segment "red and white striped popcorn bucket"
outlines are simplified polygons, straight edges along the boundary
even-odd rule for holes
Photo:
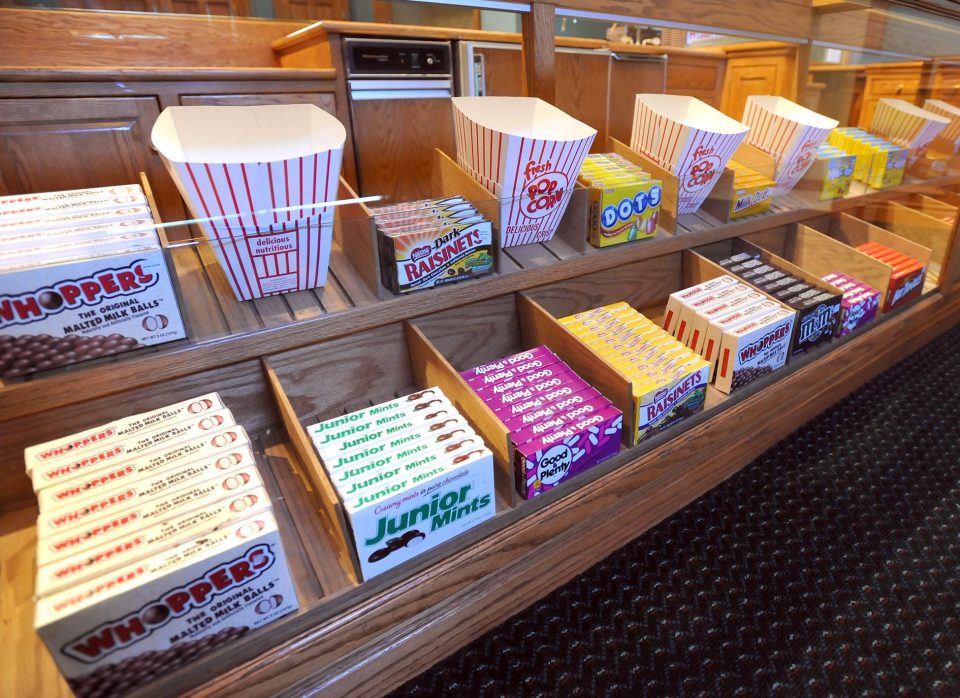
[[[960,149],[960,107],[955,106],[941,100],[926,99],[923,106],[924,110],[932,112],[949,120],[949,123],[939,135],[940,138],[952,144],[953,150],[955,152]]]
[[[900,99],[881,98],[874,112],[869,130],[873,133],[896,144],[909,149],[908,164],[912,165],[924,155],[931,142],[943,132],[950,123],[949,119]]]
[[[816,150],[827,138],[831,131],[839,125],[838,121],[817,113],[782,97],[774,96],[749,96],[746,102],[742,122],[750,128],[746,142],[771,156],[775,162],[776,196],[789,192],[804,175],[816,159]]]
[[[746,137],[748,127],[693,97],[657,94],[637,94],[630,147],[676,176],[679,180],[677,214],[691,213],[697,211],[719,179],[729,159]]]
[[[575,187],[577,176],[596,135],[596,130],[574,119],[555,107],[537,98],[515,97],[455,97],[453,103],[458,163],[475,179],[500,198],[500,247],[507,247],[550,240],[554,236]]]
[[[333,207],[322,205],[336,197],[346,132],[339,120],[313,105],[268,105],[260,106],[224,106],[170,107],[161,112],[151,136],[190,210],[199,221],[237,298],[243,300],[322,286],[326,283],[332,239]]]

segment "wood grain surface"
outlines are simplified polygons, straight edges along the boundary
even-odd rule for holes
[[[663,58],[666,54],[628,54],[623,58],[612,57],[609,64],[609,82],[607,105],[607,134],[621,142],[629,144],[631,138],[636,94],[647,93],[665,93],[667,85],[667,76],[672,67],[673,59],[681,60],[680,56]],[[602,148],[607,140],[597,138]],[[621,48],[611,49],[620,53]],[[642,60],[631,59],[631,55]]]
[[[542,99],[552,104],[556,97],[555,11],[554,5],[540,2],[531,2],[529,12],[521,15],[522,48],[521,50],[523,95]]]
[[[880,308],[884,307],[892,268],[885,264],[828,236],[802,224],[790,227],[784,238],[784,249],[778,254],[820,278],[834,272],[840,272],[869,285],[881,292]],[[766,248],[762,241],[757,241],[753,235],[746,238]]]
[[[348,526],[339,498],[326,470],[323,466],[304,427],[303,421],[292,405],[270,361],[265,357],[262,362],[268,384],[289,442],[300,463],[304,466],[314,500],[326,522],[325,526],[336,553],[336,561],[349,583],[355,584],[362,579],[355,549],[348,539]]]
[[[899,236],[915,242],[931,250],[931,261],[938,265],[943,264],[954,233],[955,223],[947,223],[940,219],[897,202],[892,201],[882,204],[876,204],[865,207],[863,215],[864,219],[874,222]]]
[[[439,387],[484,440],[494,456],[495,470],[495,484],[498,502],[508,502],[510,507],[515,506],[518,498],[513,474],[514,448],[508,431],[503,423],[458,373],[415,323],[407,322],[405,326],[407,345],[417,383],[421,387]]]
[[[608,103],[611,98],[611,81],[607,78],[611,60],[607,54],[569,53],[559,49],[555,55],[555,98],[552,102],[560,109],[574,118],[594,128],[598,132],[591,149],[592,152],[601,152],[606,142],[608,116],[607,111]],[[622,99],[626,98],[626,94],[619,91],[618,85],[615,98]]]
[[[797,82],[796,45],[786,45],[776,49],[767,49],[731,54],[727,61],[720,110],[738,121],[742,117],[747,97],[754,95],[780,95],[796,101]]]
[[[358,101],[351,104],[361,195],[384,195],[386,203],[395,203],[427,198],[432,195],[433,148],[439,148],[447,152],[454,152],[453,114],[451,100],[444,98]]]
[[[667,59],[666,94],[693,96],[716,108],[720,110],[725,75],[726,59],[721,55],[671,55]]]
[[[635,408],[632,392],[632,383],[624,374],[607,363],[533,299],[520,293],[517,301],[524,341],[529,346],[547,345],[582,378],[598,390],[624,414],[622,437],[625,444],[632,447],[636,442],[636,435],[631,427],[636,421]]]
[[[364,596],[364,584],[355,593],[362,598],[319,621],[325,604],[303,618],[291,619],[284,630],[298,634],[261,656],[275,638],[263,638],[253,647],[235,647],[234,652],[251,660],[209,681],[193,694],[222,697],[241,684],[253,695],[297,695],[320,690],[326,695],[384,694],[563,583],[725,479],[795,427],[957,321],[960,302],[934,295],[881,322],[828,352],[816,352],[786,369],[776,382],[723,404],[721,409],[668,439],[632,449],[576,483],[576,496],[541,497],[497,518],[501,527],[465,549]],[[151,687],[155,693],[191,685],[205,673],[193,666]],[[206,664],[228,666],[228,658],[221,652]],[[764,430],[755,429],[757,419],[767,419]],[[784,404],[784,390],[792,399]]]
[[[150,133],[160,109],[156,99],[149,96],[140,97],[20,99],[0,98],[0,122],[3,126],[0,136],[0,195],[130,184],[138,181],[140,172],[146,172],[161,203],[161,214],[168,220],[183,220],[184,212],[177,193],[160,160],[150,149]]]
[[[390,298],[382,302],[363,302],[348,310],[303,321],[192,344],[188,342],[126,356],[122,361],[105,361],[39,376],[34,381],[16,382],[0,387],[0,413],[11,420],[33,415],[40,420],[44,411],[114,394],[134,386],[150,387],[211,368],[344,336],[363,330],[474,302],[614,268],[619,265],[667,255],[684,249],[796,222],[817,220],[829,212],[852,210],[868,202],[955,185],[957,176],[921,181],[910,179],[902,186],[880,192],[856,192],[846,199],[818,203],[790,195],[785,206],[775,201],[769,213],[722,225],[705,214],[684,217],[683,234],[655,238],[606,250],[588,249],[585,254],[562,259],[554,256],[549,264],[497,275],[420,294]],[[0,472],[10,467],[14,472],[20,467],[17,453],[6,450],[0,451]],[[19,422],[24,429],[34,422],[26,420]],[[960,263],[956,255],[951,255],[952,264]]]
[[[726,2],[722,0],[607,0],[566,0],[564,6],[568,8],[640,18],[649,21],[658,20],[778,35],[792,37],[811,37],[813,19],[811,3],[798,0],[740,0],[736,2]]]
[[[307,23],[197,16],[190,16],[0,8],[0,65],[26,67],[158,67],[278,67],[279,63],[270,43],[303,27]]]

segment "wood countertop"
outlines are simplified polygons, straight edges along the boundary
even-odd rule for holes
[[[272,42],[273,51],[280,52],[304,43],[324,42],[329,34],[394,38],[408,38],[446,40],[462,40],[521,44],[521,33],[496,32],[462,28],[323,20],[310,25]],[[699,49],[612,43],[604,40],[556,36],[556,45],[563,48],[604,49],[620,53],[648,55],[679,55],[722,56],[725,52],[723,47],[707,47]]]
[[[914,69],[923,67],[923,61],[904,61],[902,62],[874,63],[870,64],[811,64],[809,70],[812,72],[865,72],[868,70],[880,70],[900,68],[907,69]]]
[[[204,68],[72,68],[0,66],[0,82],[111,82],[119,80],[138,81],[255,80],[330,80],[336,79],[337,71],[333,68],[311,69],[289,68],[234,68],[226,67]]]

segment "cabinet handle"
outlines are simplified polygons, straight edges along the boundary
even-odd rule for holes
[[[614,61],[633,62],[661,62],[669,60],[667,54],[635,54],[611,52],[610,54]]]
[[[904,84],[900,83],[897,88],[895,93],[899,95],[902,94],[904,88]]]

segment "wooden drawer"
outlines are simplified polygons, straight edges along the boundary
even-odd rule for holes
[[[866,93],[871,96],[888,97],[914,96],[919,88],[920,80],[919,75],[909,74],[911,75],[895,75],[879,77],[867,76]]]

